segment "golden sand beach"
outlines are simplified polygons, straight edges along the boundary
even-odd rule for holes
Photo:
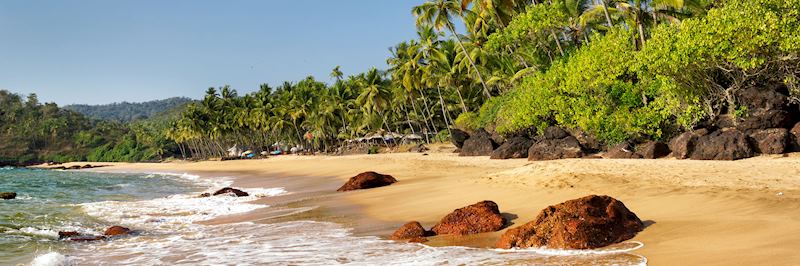
[[[264,221],[272,216],[290,219],[314,218],[340,222],[355,229],[355,234],[387,236],[406,221],[417,220],[428,228],[454,209],[483,200],[492,200],[498,203],[500,210],[513,220],[511,227],[531,221],[544,207],[590,194],[609,195],[622,201],[646,223],[647,227],[632,240],[644,243],[644,247],[634,252],[647,258],[650,265],[791,265],[800,262],[800,220],[800,155],[766,156],[736,161],[697,161],[668,159],[648,160],[579,159],[533,162],[522,160],[491,160],[486,157],[460,157],[445,150],[427,155],[416,153],[340,156],[280,156],[261,160],[182,162],[147,164],[114,163],[97,171],[185,172],[209,176],[234,176],[234,186],[251,187],[286,187],[299,193],[280,199],[289,207],[312,204],[322,206],[317,211],[292,217],[291,209],[282,210],[257,211],[243,215],[220,218],[209,223],[222,223],[234,221]],[[400,181],[388,187],[342,193],[334,192],[348,178],[364,171],[374,171],[392,175]],[[433,237],[428,245],[461,245],[490,248],[502,231],[467,237]],[[265,199],[263,203],[276,204],[276,199]]]

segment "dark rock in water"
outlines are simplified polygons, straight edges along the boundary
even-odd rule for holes
[[[410,148],[409,148],[408,152],[415,152],[419,153],[428,151],[429,149],[423,144],[419,144],[414,146]]]
[[[232,194],[236,196],[237,197],[245,197],[250,195],[248,193],[238,189],[227,187],[217,191],[212,194],[214,196],[225,194]]]
[[[460,156],[490,156],[491,154],[498,145],[492,140],[490,134],[483,130],[478,130],[472,134],[470,138],[466,140],[461,148]]]
[[[389,175],[385,175],[370,171],[358,174],[358,175],[351,178],[341,187],[336,191],[347,191],[363,189],[367,189],[391,185],[397,181],[395,178]]]
[[[7,200],[15,199],[17,197],[17,193],[13,192],[0,192],[0,199]]]
[[[107,238],[104,236],[80,236],[79,237],[75,237],[67,238],[71,241],[76,242],[90,242],[104,240]]]
[[[745,117],[740,119],[737,123],[736,128],[743,132],[749,133],[753,130],[773,128],[785,128],[790,126],[791,120],[789,113],[787,111],[781,110],[755,109],[757,110],[752,111]]]
[[[59,239],[63,239],[67,238],[76,237],[80,235],[78,232],[72,231],[59,231],[58,233]]]
[[[497,248],[520,248],[543,247],[562,249],[587,249],[598,248],[621,242],[632,238],[643,229],[644,225],[640,219],[621,202],[611,197],[592,195],[547,207],[539,213],[535,220],[515,228],[510,229],[503,234],[496,244]]]
[[[130,229],[125,227],[119,226],[112,226],[107,229],[104,233],[105,236],[113,236],[126,235],[130,233],[131,231]]]
[[[690,158],[696,160],[735,160],[752,157],[755,153],[749,143],[745,134],[735,129],[729,129],[727,130],[719,130],[698,138],[694,149],[691,153]]]
[[[487,232],[493,232],[502,229],[506,222],[505,218],[501,216],[498,205],[491,201],[482,201],[475,204],[454,210],[453,212],[447,215],[430,230],[439,235],[447,234],[462,235],[466,235]]]
[[[559,127],[554,126],[550,126],[545,129],[543,135],[544,139],[550,140],[557,139],[562,139],[567,137],[571,135],[565,130]]]
[[[658,141],[651,141],[638,145],[636,148],[636,153],[646,159],[655,159],[664,157],[670,155],[670,150],[668,146],[662,142]]]
[[[627,143],[623,143],[615,146],[609,149],[604,155],[605,158],[614,159],[640,159],[643,157],[636,153],[634,148],[632,144]]]
[[[533,142],[529,139],[524,137],[513,137],[501,145],[491,153],[491,159],[507,159],[528,158],[528,148],[529,150]]]
[[[413,221],[405,224],[394,232],[391,237],[392,240],[409,240],[409,242],[414,242],[419,243],[427,241],[426,236],[432,235],[431,232],[426,231],[419,222]]]
[[[82,169],[82,166],[78,165],[74,165],[69,167],[65,168],[68,170],[77,170]]]
[[[749,135],[753,141],[753,146],[756,152],[763,154],[780,154],[786,152],[790,137],[789,130],[782,128],[774,128],[772,129],[758,130]]]
[[[463,145],[466,140],[470,138],[470,134],[465,131],[459,129],[453,128],[451,128],[451,142],[458,148],[462,148]]]
[[[583,150],[576,138],[569,136],[562,139],[547,139],[538,141],[531,146],[528,152],[528,159],[536,161],[547,160],[553,160],[571,158],[581,158],[584,154]]]
[[[201,198],[210,197],[212,196],[211,193],[205,192],[207,193],[203,193],[198,196],[199,197]]]
[[[669,148],[672,152],[673,156],[679,159],[685,159],[690,157],[694,149],[697,139],[708,134],[710,132],[706,129],[700,129],[692,131],[685,132],[675,137],[671,140],[669,144]]]

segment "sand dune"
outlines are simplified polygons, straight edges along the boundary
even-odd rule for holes
[[[540,210],[550,205],[589,194],[604,194],[620,199],[649,226],[634,239],[646,245],[635,253],[646,256],[651,265],[699,264],[708,265],[768,264],[773,265],[792,265],[800,261],[800,200],[800,156],[796,155],[754,158],[731,162],[673,160],[628,160],[582,159],[536,162],[524,160],[493,160],[483,157],[460,157],[450,153],[432,153],[428,155],[403,153],[398,154],[364,155],[332,157],[324,156],[285,156],[259,160],[215,162],[144,164],[117,164],[104,170],[189,172],[220,176],[237,176],[236,185],[245,187],[285,185],[300,188],[316,187],[318,203],[329,206],[335,216],[365,216],[348,220],[360,233],[387,235],[396,227],[410,220],[418,220],[427,228],[453,209],[487,199],[498,203],[501,209],[516,225],[532,220]],[[349,177],[368,169],[394,175],[400,182],[388,187],[348,193],[329,193]],[[500,232],[462,238],[437,237],[427,244],[448,245],[491,246]],[[256,220],[269,214],[252,213],[247,218],[236,217],[230,218]],[[344,202],[359,206],[357,211],[339,206]]]

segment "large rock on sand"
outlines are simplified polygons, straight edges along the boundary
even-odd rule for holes
[[[752,157],[755,153],[750,144],[745,134],[735,129],[726,129],[724,130],[719,130],[698,138],[694,149],[691,153],[691,159],[696,160],[735,160]]]
[[[535,220],[521,226],[510,229],[502,235],[496,244],[497,248],[519,248],[542,247],[565,249],[589,249],[602,247],[630,239],[643,229],[643,222],[621,202],[611,197],[592,195],[548,207],[541,211]]]
[[[621,143],[609,149],[603,156],[604,158],[613,159],[641,159],[642,156],[635,152],[634,146],[628,143]]]
[[[465,141],[470,138],[470,134],[465,131],[459,129],[453,128],[451,128],[451,142],[458,148],[462,148],[462,145],[463,147]]]
[[[532,142],[530,139],[523,137],[513,137],[504,142],[501,146],[494,150],[491,155],[491,159],[507,159],[528,158],[528,151],[532,144]]]
[[[418,243],[427,241],[426,236],[430,236],[432,234],[425,230],[420,223],[416,221],[413,221],[405,224],[394,232],[391,237],[392,240],[405,240],[410,242],[414,242]]]
[[[367,189],[391,185],[397,181],[395,178],[389,175],[385,175],[370,171],[371,172],[367,172],[361,173],[351,178],[341,187],[336,191],[347,191],[363,189]]]
[[[498,145],[492,140],[491,135],[487,132],[483,130],[478,130],[471,135],[469,139],[466,140],[461,148],[460,156],[490,156],[491,154]]]
[[[250,195],[248,193],[238,189],[227,187],[222,189],[221,189],[213,193],[213,196],[228,194],[234,195],[237,197],[245,197]]]
[[[104,233],[104,236],[113,236],[126,235],[130,233],[131,231],[130,229],[125,227],[119,226],[111,226],[113,227],[109,227]]]
[[[670,150],[668,146],[662,142],[658,141],[651,141],[638,145],[636,148],[636,153],[640,155],[645,159],[655,159],[667,156],[670,154]]]
[[[790,138],[789,130],[782,128],[774,128],[772,129],[758,130],[749,135],[753,142],[753,146],[758,153],[765,154],[780,154],[787,151]]]
[[[492,201],[482,201],[475,204],[465,207],[457,209],[443,218],[430,230],[439,235],[446,234],[463,235],[499,231],[505,224],[506,220],[500,213],[498,205]]]
[[[788,112],[783,110],[757,109],[750,112],[748,115],[737,122],[736,128],[743,132],[749,133],[754,130],[773,128],[785,128],[791,126],[791,118]]]
[[[584,154],[583,149],[577,139],[571,136],[560,139],[547,139],[541,140],[532,145],[528,151],[528,159],[533,161],[552,160],[571,158],[581,158]]]
[[[17,195],[17,193],[13,192],[0,192],[0,199],[7,200],[15,199]]]
[[[690,157],[694,149],[697,139],[708,134],[710,132],[706,129],[700,129],[692,131],[685,132],[675,137],[671,140],[669,144],[669,148],[672,152],[673,156],[678,159],[685,159]]]

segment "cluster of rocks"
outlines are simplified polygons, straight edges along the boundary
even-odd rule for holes
[[[505,138],[496,133],[490,133],[482,129],[471,132],[455,129],[451,129],[453,133],[452,141],[461,156],[489,156],[493,159],[508,159],[527,158],[531,160],[548,160],[583,157],[592,148],[594,139],[587,137],[583,137],[583,142],[577,137],[566,130],[558,127],[547,127],[542,135],[536,135],[529,133],[518,134]]]
[[[63,240],[67,240],[75,242],[86,242],[104,240],[114,237],[123,236],[133,233],[131,229],[125,227],[119,226],[113,226],[106,229],[103,235],[92,235],[82,234],[76,231],[59,231],[58,233],[59,239]]]
[[[444,217],[435,225],[429,230],[425,230],[423,226],[418,222],[414,221],[407,223],[398,229],[392,234],[391,239],[398,240],[421,243],[427,241],[426,237],[440,235],[466,235],[497,231],[503,228],[506,224],[507,220],[501,215],[498,205],[492,201],[482,201],[471,205],[457,209]]]
[[[48,169],[53,170],[74,170],[87,169],[103,167],[105,166],[100,165],[96,165],[87,164],[83,165],[73,165],[68,167],[64,166],[60,166],[48,168]]]
[[[599,248],[631,239],[644,228],[643,222],[621,202],[608,196],[592,195],[547,207],[539,213],[536,219],[520,226],[508,230],[496,241],[496,248],[519,248],[542,247],[565,249],[588,249]],[[427,237],[439,235],[466,235],[498,231],[504,228],[508,221],[501,215],[497,204],[491,201],[483,201],[469,206],[457,209],[443,218],[431,230],[427,230],[417,221],[408,222],[395,231],[390,238],[394,240],[421,243],[427,241]]]

